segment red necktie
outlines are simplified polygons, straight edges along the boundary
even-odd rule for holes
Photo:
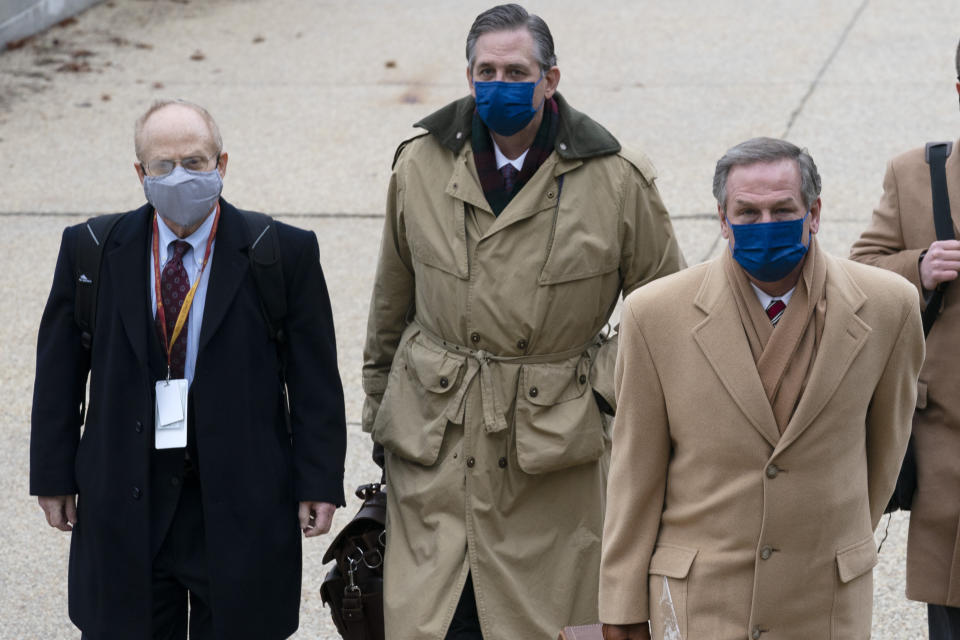
[[[509,162],[499,169],[504,181],[504,187],[507,192],[512,192],[519,172],[515,166]]]
[[[766,312],[773,325],[776,326],[786,307],[785,303],[779,299],[773,299],[766,308]]]
[[[166,322],[166,328],[168,339],[173,336],[174,328],[190,286],[188,275],[182,261],[184,254],[192,247],[188,242],[176,239],[173,243],[173,255],[163,267],[161,278],[161,292]],[[172,378],[183,378],[186,358],[187,332],[189,326],[185,323],[173,347],[170,356],[170,373]],[[157,330],[162,339],[163,335],[158,314],[156,318]]]

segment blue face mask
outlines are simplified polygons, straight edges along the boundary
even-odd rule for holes
[[[748,273],[761,282],[775,282],[784,278],[797,266],[807,253],[808,246],[803,244],[803,224],[809,214],[809,210],[801,219],[765,223],[743,224],[727,223],[734,235],[733,257]]]
[[[535,109],[532,105],[534,92],[542,77],[536,82],[506,82],[498,81],[474,82],[477,109],[479,116],[489,129],[503,136],[512,136],[528,125],[544,102]]]

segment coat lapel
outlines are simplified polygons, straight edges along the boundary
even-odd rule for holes
[[[249,261],[246,251],[248,241],[244,222],[236,208],[221,199],[221,215],[215,240],[215,247],[210,263],[211,270],[201,328],[198,352],[198,359],[208,341],[220,326],[249,268]]]
[[[827,303],[822,339],[810,373],[807,385],[779,443],[781,449],[792,443],[814,420],[834,394],[866,341],[871,329],[857,314],[866,299],[866,295],[846,273],[836,260],[823,253],[828,270],[826,287]]]
[[[148,342],[147,328],[150,324],[150,310],[148,245],[152,207],[145,205],[139,209],[128,214],[111,235],[105,254],[113,285],[113,298],[128,339],[139,362],[146,367]]]
[[[707,314],[706,318],[693,329],[694,337],[701,350],[727,391],[753,427],[774,447],[781,438],[772,409],[766,395],[742,327],[742,322],[723,270],[722,261],[718,259],[711,263],[694,303]]]
[[[960,139],[954,142],[951,154],[946,161],[945,170],[947,178],[947,182],[948,198],[951,204],[951,217],[953,221],[955,235],[960,239],[960,232],[956,231],[960,228]]]

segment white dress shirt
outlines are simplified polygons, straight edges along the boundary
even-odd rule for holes
[[[524,160],[529,150],[530,149],[525,150],[518,158],[512,160],[507,158],[500,149],[496,142],[491,138],[493,144],[497,168],[498,170],[508,163],[512,164],[518,171],[522,170]]]
[[[771,302],[776,299],[782,300],[785,306],[788,304],[796,287],[794,287],[785,293],[779,296],[772,296],[764,292],[752,282],[750,283],[763,308],[765,311]]]

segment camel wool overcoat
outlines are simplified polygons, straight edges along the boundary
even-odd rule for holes
[[[557,96],[559,120],[555,149],[497,218],[492,213],[479,183],[470,141],[474,103],[471,97],[455,102],[417,124],[430,132],[400,147],[390,183],[384,232],[370,311],[364,361],[364,426],[385,449],[388,498],[384,599],[387,638],[443,639],[469,574],[474,584],[479,618],[485,638],[554,639],[562,626],[595,621],[605,484],[609,457],[609,420],[602,415],[595,392],[612,405],[616,339],[601,335],[621,293],[680,269],[684,265],[668,214],[655,187],[653,169],[643,155],[626,153],[612,135]]]
[[[917,464],[917,488],[913,499],[908,537],[906,594],[909,599],[960,608],[960,439],[960,291],[960,286],[954,281],[945,291],[941,312],[927,338],[927,356],[920,375],[913,427],[914,448]],[[896,272],[909,280],[919,290],[922,306],[925,299],[918,270],[921,254],[937,239],[933,221],[930,170],[925,158],[925,148],[918,148],[897,156],[888,163],[880,202],[874,211],[871,224],[852,247],[851,258]],[[960,153],[955,145],[946,165],[947,183],[955,236],[960,238],[957,222],[960,218]]]
[[[897,275],[818,252],[826,262],[826,308],[821,339],[796,409],[781,434],[760,378],[723,264],[724,256],[641,288],[625,300],[616,373],[618,408],[614,431],[600,582],[600,620],[621,625],[651,619],[654,639],[661,640],[671,617],[683,640],[860,640],[870,637],[872,604],[872,570],[878,559],[873,533],[892,491],[906,446],[924,345],[916,291]]]

